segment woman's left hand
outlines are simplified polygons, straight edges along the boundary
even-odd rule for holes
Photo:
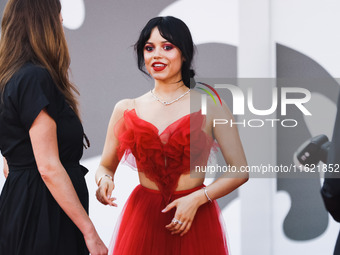
[[[166,206],[167,207],[161,211],[165,213],[176,207],[176,211],[173,219],[171,223],[166,226],[166,227],[170,232],[171,230],[171,234],[180,234],[180,236],[182,236],[187,233],[190,229],[196,213],[200,205],[196,198],[192,194],[185,196],[175,200]]]

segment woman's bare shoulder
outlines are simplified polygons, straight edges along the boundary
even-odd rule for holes
[[[133,104],[135,99],[131,99],[130,98],[126,99],[123,99],[117,102],[114,108],[114,111],[123,112],[126,110],[127,110],[133,107]]]
[[[138,102],[139,102],[147,100],[149,96],[150,92],[148,92],[136,98],[129,98],[123,99],[117,102],[114,108],[113,113],[116,117],[122,117],[125,111],[135,109],[137,101]]]

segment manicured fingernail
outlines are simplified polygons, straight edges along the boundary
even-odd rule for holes
[[[160,212],[165,212],[166,209],[164,209]]]

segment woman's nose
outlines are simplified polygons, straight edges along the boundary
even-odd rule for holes
[[[154,51],[152,52],[154,53],[153,57],[156,58],[161,58],[162,57],[161,48],[159,47],[155,47]]]

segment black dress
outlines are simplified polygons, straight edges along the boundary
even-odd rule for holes
[[[89,254],[82,234],[53,198],[43,181],[38,171],[34,157],[29,135],[29,130],[33,122],[44,107],[50,116],[55,120],[57,127],[57,136],[60,159],[72,181],[73,185],[84,208],[88,212],[88,192],[84,176],[88,171],[78,163],[83,153],[83,127],[78,117],[66,102],[63,95],[56,86],[47,70],[31,63],[27,63],[13,76],[6,86],[3,96],[3,102],[0,106],[0,151],[7,160],[9,167],[9,173],[0,196],[0,254],[13,255],[31,254],[36,255],[78,255]]]

